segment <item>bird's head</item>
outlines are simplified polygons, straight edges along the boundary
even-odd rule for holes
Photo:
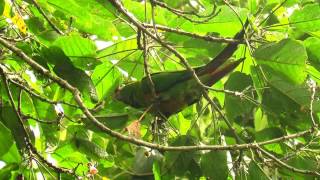
[[[134,95],[136,90],[137,90],[136,85],[137,87],[136,83],[132,83],[128,84],[122,87],[118,87],[115,91],[114,95],[114,99],[115,99],[119,101],[123,102],[129,105],[133,104],[132,103],[132,99]]]

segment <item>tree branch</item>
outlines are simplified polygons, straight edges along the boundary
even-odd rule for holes
[[[79,107],[89,120],[91,120],[93,124],[101,130],[105,132],[109,135],[118,139],[132,143],[132,144],[144,146],[154,149],[157,149],[161,151],[185,151],[208,150],[233,150],[248,149],[252,148],[255,149],[259,146],[281,142],[286,140],[305,136],[310,134],[314,132],[313,128],[308,130],[274,139],[257,143],[238,144],[225,146],[223,145],[202,145],[196,146],[198,145],[192,146],[165,146],[148,142],[138,139],[124,135],[116,131],[114,131],[107,127],[96,119],[91,113],[85,106],[81,98],[79,90],[78,90],[72,86],[66,81],[52,74],[51,72],[40,65],[18,48],[14,46],[5,40],[0,37],[0,43],[11,51],[18,56],[33,68],[33,69],[38,71],[62,87],[70,91],[73,95],[75,100],[79,106]]]

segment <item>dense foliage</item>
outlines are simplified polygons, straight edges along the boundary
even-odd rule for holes
[[[319,154],[320,150],[318,126],[320,115],[319,90],[317,85],[320,81],[320,4],[315,0],[234,0],[229,1],[197,0],[145,0],[36,0],[0,0],[1,21],[0,40],[0,163],[0,179],[14,179],[23,177],[27,179],[72,179],[76,178],[99,179],[171,179],[184,177],[188,179],[279,179],[313,179],[320,175]],[[240,43],[239,47],[232,59],[247,58],[237,69],[203,93],[208,97],[165,120],[154,116],[143,109],[135,109],[114,99],[114,92],[121,86],[140,79],[151,73],[181,70],[204,65],[224,48],[227,43]],[[231,38],[241,30],[246,18],[250,22],[243,42]]]

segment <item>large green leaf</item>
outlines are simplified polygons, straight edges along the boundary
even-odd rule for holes
[[[119,67],[121,72],[122,72],[127,76],[131,76],[140,79],[142,78],[144,74],[143,65],[143,60],[142,53],[137,48],[137,40],[135,39],[127,39],[113,44],[103,49],[98,52],[98,56],[102,61],[106,61],[111,62],[116,65],[115,66]],[[153,68],[153,64],[149,64],[151,65],[149,66]]]
[[[113,95],[113,94],[115,90],[119,85],[120,81],[120,74],[118,70],[112,64],[108,62],[104,62],[103,64],[99,65],[95,68],[91,77],[97,91],[98,96],[100,100],[107,98],[108,98]]]
[[[282,93],[282,95],[287,97],[295,103],[301,108],[301,111],[308,109],[310,106],[311,97],[311,93],[310,89],[307,84],[298,85],[294,84],[287,80],[287,78],[269,68],[263,65],[262,69],[265,76],[269,85],[276,89]],[[315,101],[314,104],[313,109],[316,113],[320,110],[320,106],[319,102]]]
[[[19,150],[16,144],[17,143],[14,143],[7,152],[8,153],[4,154],[1,158],[0,156],[0,160],[6,162],[7,164],[12,163],[21,163],[22,157],[20,154]]]
[[[222,179],[227,179],[229,172],[227,164],[227,155],[225,151],[210,151],[212,152],[205,153],[205,154],[201,156],[201,160],[200,165],[201,163],[201,168],[205,176],[208,177],[215,179],[219,179],[224,180]]]
[[[315,3],[313,4],[308,4],[301,9],[299,9],[295,10],[293,14],[291,15],[289,20],[292,24],[290,25],[301,30],[305,32],[312,32],[319,31],[320,29],[320,9],[319,4]]]
[[[72,168],[76,166],[80,163],[86,163],[89,161],[86,157],[86,155],[75,150],[73,146],[74,144],[69,142],[65,142],[60,144],[58,149],[56,149],[52,156],[58,162],[59,166],[62,166],[68,168]],[[79,166],[80,167],[76,170],[78,171],[85,170],[83,169],[87,167]]]
[[[166,152],[165,155],[166,162],[168,167],[170,167],[170,169],[171,173],[172,173],[179,176],[185,175],[189,170],[190,172],[190,165],[193,161],[193,157],[194,159],[196,155],[196,152]],[[195,145],[195,140],[193,137],[183,135],[185,136],[181,136],[177,137],[171,145],[173,146],[186,145]]]
[[[305,69],[306,65],[307,55],[306,51],[303,45],[298,41],[290,39],[284,39],[277,43],[271,43],[260,46],[253,54],[259,64],[263,64],[267,65],[276,71],[286,76],[287,79],[290,80],[296,84],[301,84],[306,78],[306,73]]]
[[[69,1],[61,0],[48,0],[48,2],[52,7],[56,9],[56,14],[64,14],[60,17],[65,21],[69,22],[71,17],[72,21],[72,26],[74,26],[83,32],[92,34],[104,39],[109,39],[113,36],[119,36],[117,30],[113,24],[114,17],[111,13],[106,10],[102,3],[98,3],[97,1],[91,0],[67,0]]]
[[[72,62],[75,66],[84,70],[88,70],[88,69],[93,67],[99,63],[99,61],[95,59],[96,55],[96,51],[97,49],[93,41],[89,39],[81,37],[80,35],[72,35],[70,36],[62,36],[56,39],[52,45],[55,46],[59,47],[64,51],[65,55],[69,57]]]
[[[46,49],[43,50],[43,54],[46,59],[51,63],[55,65],[53,69],[56,74],[63,79],[67,81],[73,86],[77,88],[81,91],[85,98],[89,96],[93,103],[98,101],[98,96],[96,90],[92,81],[90,77],[82,70],[74,66],[71,61],[64,53],[60,48],[55,46],[51,46],[50,48]]]
[[[311,157],[308,157],[308,155],[299,155],[289,159],[286,163],[292,166],[292,167],[304,170],[314,171],[318,171],[319,170],[317,165],[318,163],[316,159]],[[315,176],[313,175],[303,174],[299,173],[295,173],[285,168],[281,168],[279,171],[284,174],[284,177],[295,177],[295,179],[302,180],[311,180],[315,178]]]

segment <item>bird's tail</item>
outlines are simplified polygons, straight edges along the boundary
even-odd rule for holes
[[[227,45],[221,52],[199,71],[199,75],[206,74],[215,71],[227,61],[233,54],[237,49],[239,43],[231,43]],[[243,40],[245,32],[246,29],[249,23],[248,19],[247,19],[241,31],[237,33],[234,37],[234,39],[239,40]]]
[[[210,72],[209,77],[207,81],[205,81],[205,85],[208,86],[212,86],[214,84],[226,75],[235,69],[239,64],[245,60],[245,58],[241,58],[241,59],[225,64],[224,64],[216,69],[215,71]]]

